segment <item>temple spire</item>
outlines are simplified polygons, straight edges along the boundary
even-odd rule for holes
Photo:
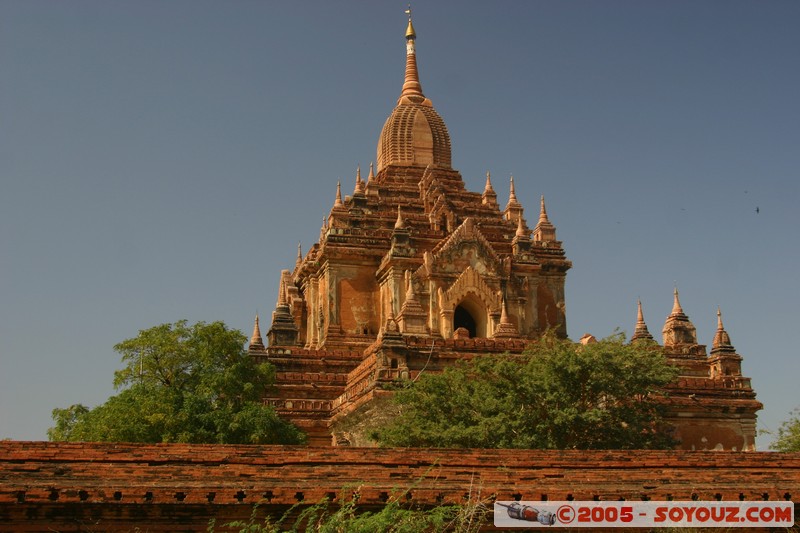
[[[249,350],[264,350],[264,345],[259,325],[259,317],[256,312],[253,331],[250,341]]]
[[[518,336],[518,332],[508,315],[506,298],[503,295],[501,302],[501,315],[499,323],[497,325],[493,334],[493,338],[506,338]]]
[[[542,195],[540,201],[540,210],[539,223],[549,223],[549,221],[546,210],[544,195]]]
[[[285,283],[282,275],[279,285],[279,291],[277,303],[276,307],[288,306],[285,294]]]
[[[540,201],[540,213],[538,222],[534,230],[534,241],[539,242],[551,242],[556,241],[556,230],[554,225],[550,222],[546,211],[544,195],[542,195]]]
[[[482,196],[482,204],[491,206],[497,208],[497,196],[492,186],[490,172],[487,171],[486,176],[486,182],[484,190]]]
[[[368,178],[367,177],[368,182],[372,181],[375,177],[374,172],[374,162],[371,162],[370,164],[370,168]]]
[[[679,299],[679,295],[677,287],[674,287],[674,301],[673,305],[672,314],[674,315],[685,314],[681,306]]]
[[[399,230],[404,229],[406,228],[405,221],[402,215],[401,207],[398,203],[397,214],[397,218],[394,227],[395,230]]]
[[[494,192],[491,182],[491,176],[489,171],[487,171],[486,176],[486,180],[484,192],[483,194],[485,195],[489,194],[493,194]]]
[[[337,208],[343,208],[344,206],[342,199],[341,192],[341,182],[337,180],[337,189],[335,201],[334,206],[335,210]]]
[[[674,288],[674,300],[672,312],[666,319],[662,332],[663,342],[664,346],[683,344],[697,344],[696,328],[695,327],[684,312],[680,304],[677,287]]]
[[[358,165],[357,168],[356,180],[354,192],[354,195],[359,194],[363,194],[365,190],[365,185],[361,177],[360,165]]]
[[[401,100],[405,97],[417,97],[424,98],[419,78],[415,52],[415,45],[416,33],[413,26],[410,7],[406,12],[408,15],[408,24],[405,35],[407,43],[406,47],[407,53],[405,74],[405,78],[400,98]]]
[[[528,233],[525,229],[522,217],[520,217],[518,221],[518,224],[516,232],[516,237],[520,238],[524,238],[527,237]]]
[[[721,316],[721,311],[719,306],[717,312],[718,323],[717,330],[714,337],[712,347],[712,353],[723,351],[734,351],[729,335],[724,328]]]
[[[653,336],[650,333],[644,320],[641,301],[639,298],[638,303],[637,320],[634,332],[631,338],[631,342],[645,339],[650,340],[654,340]]]
[[[515,192],[514,180],[513,175],[511,175],[510,180],[510,189],[509,196],[508,205],[519,205]]]
[[[299,266],[302,262],[303,257],[302,254],[302,248],[300,243],[298,243],[297,250],[296,266]]]

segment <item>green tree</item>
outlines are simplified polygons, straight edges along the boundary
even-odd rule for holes
[[[258,364],[242,349],[246,339],[240,331],[228,329],[222,322],[188,324],[185,320],[171,324],[164,324],[140,331],[137,337],[123,341],[113,348],[122,355],[124,368],[115,372],[114,384],[119,393],[110,397],[105,403],[92,409],[79,404],[53,411],[54,427],[48,430],[49,440],[88,441],[227,443],[301,443],[305,437],[295,426],[279,418],[271,407],[262,404],[261,395],[274,378],[273,366],[265,363]]]
[[[771,449],[782,452],[796,452],[800,451],[800,408],[796,408],[791,412],[789,420],[784,421],[778,431],[778,439],[770,445]]]
[[[417,381],[402,383],[392,400],[397,413],[371,434],[381,445],[402,446],[573,449],[623,449],[670,448],[676,444],[663,420],[664,408],[662,387],[675,378],[676,370],[669,365],[656,344],[639,342],[625,344],[623,335],[619,334],[595,343],[583,345],[546,335],[522,355],[482,356],[447,369],[442,374],[424,374]]]

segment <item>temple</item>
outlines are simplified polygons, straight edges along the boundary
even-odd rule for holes
[[[343,197],[338,183],[333,204],[322,225],[319,240],[304,256],[299,249],[295,266],[280,272],[278,298],[265,346],[257,316],[249,351],[256,360],[272,362],[278,372],[275,386],[267,392],[265,400],[307,433],[311,445],[369,445],[364,422],[381,415],[377,399],[390,394],[386,386],[397,380],[413,379],[423,372],[437,372],[456,361],[481,354],[520,353],[549,329],[566,339],[565,280],[571,266],[546,209],[544,196],[531,225],[516,195],[514,178],[510,177],[508,201],[501,207],[489,172],[482,192],[467,191],[460,173],[452,167],[450,135],[444,121],[423,92],[417,65],[416,34],[409,14],[406,32],[405,76],[400,95],[378,138],[376,166],[371,164],[365,180],[357,169],[352,194]],[[683,449],[754,450],[756,413],[761,407],[721,321],[710,354],[698,343],[695,328],[681,308],[676,289],[673,310],[664,324],[662,346],[668,361],[680,368],[680,377],[668,387],[670,419]],[[631,342],[653,338],[647,328],[639,302],[638,318]]]

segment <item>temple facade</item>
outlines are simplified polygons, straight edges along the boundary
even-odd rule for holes
[[[304,256],[299,249],[295,266],[280,273],[278,301],[264,342],[257,316],[249,351],[254,358],[271,362],[277,369],[277,382],[264,399],[308,434],[310,445],[370,445],[362,430],[365,421],[379,415],[376,399],[391,394],[385,387],[396,380],[413,379],[422,371],[436,372],[458,360],[482,354],[519,353],[549,329],[566,339],[565,280],[571,266],[542,200],[530,223],[516,195],[513,176],[506,205],[500,204],[488,172],[483,192],[467,191],[461,176],[452,166],[450,134],[444,122],[422,90],[417,65],[415,30],[409,17],[406,33],[405,77],[399,99],[383,127],[377,146],[377,165],[371,165],[365,179],[358,168],[352,194],[343,197],[339,183],[332,208],[323,221],[319,239]],[[683,449],[754,450],[756,413],[761,407],[747,377],[741,375],[741,360],[722,325],[721,315],[710,355],[697,341],[696,330],[681,308],[676,289],[673,310],[663,328],[663,347],[666,358],[680,369],[680,377],[669,388],[670,416]],[[639,303],[639,315],[632,341],[651,338]]]

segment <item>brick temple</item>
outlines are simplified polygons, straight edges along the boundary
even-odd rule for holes
[[[409,17],[406,33],[405,77],[397,103],[384,124],[377,145],[377,165],[371,165],[365,179],[358,169],[352,194],[343,197],[339,184],[331,210],[324,219],[319,238],[304,257],[299,249],[295,266],[280,273],[278,299],[265,345],[257,316],[249,350],[254,359],[271,362],[277,369],[276,385],[267,393],[266,401],[308,434],[310,445],[371,445],[364,433],[364,422],[380,414],[376,399],[392,394],[385,388],[396,380],[413,379],[422,372],[436,372],[458,360],[485,354],[520,353],[549,329],[566,339],[565,280],[571,265],[542,199],[533,217],[526,217],[511,177],[507,202],[502,206],[488,172],[483,192],[469,191],[451,161],[451,141],[446,124],[422,89],[417,66],[415,30]],[[662,347],[667,360],[679,368],[681,376],[668,387],[670,418],[681,448],[691,450],[754,450],[756,414],[762,407],[741,367],[742,357],[735,352],[720,315],[711,350],[698,343],[696,329],[682,309],[676,289],[673,309],[663,327]],[[639,302],[638,319],[631,340],[651,339]],[[593,342],[587,335],[580,342]]]

